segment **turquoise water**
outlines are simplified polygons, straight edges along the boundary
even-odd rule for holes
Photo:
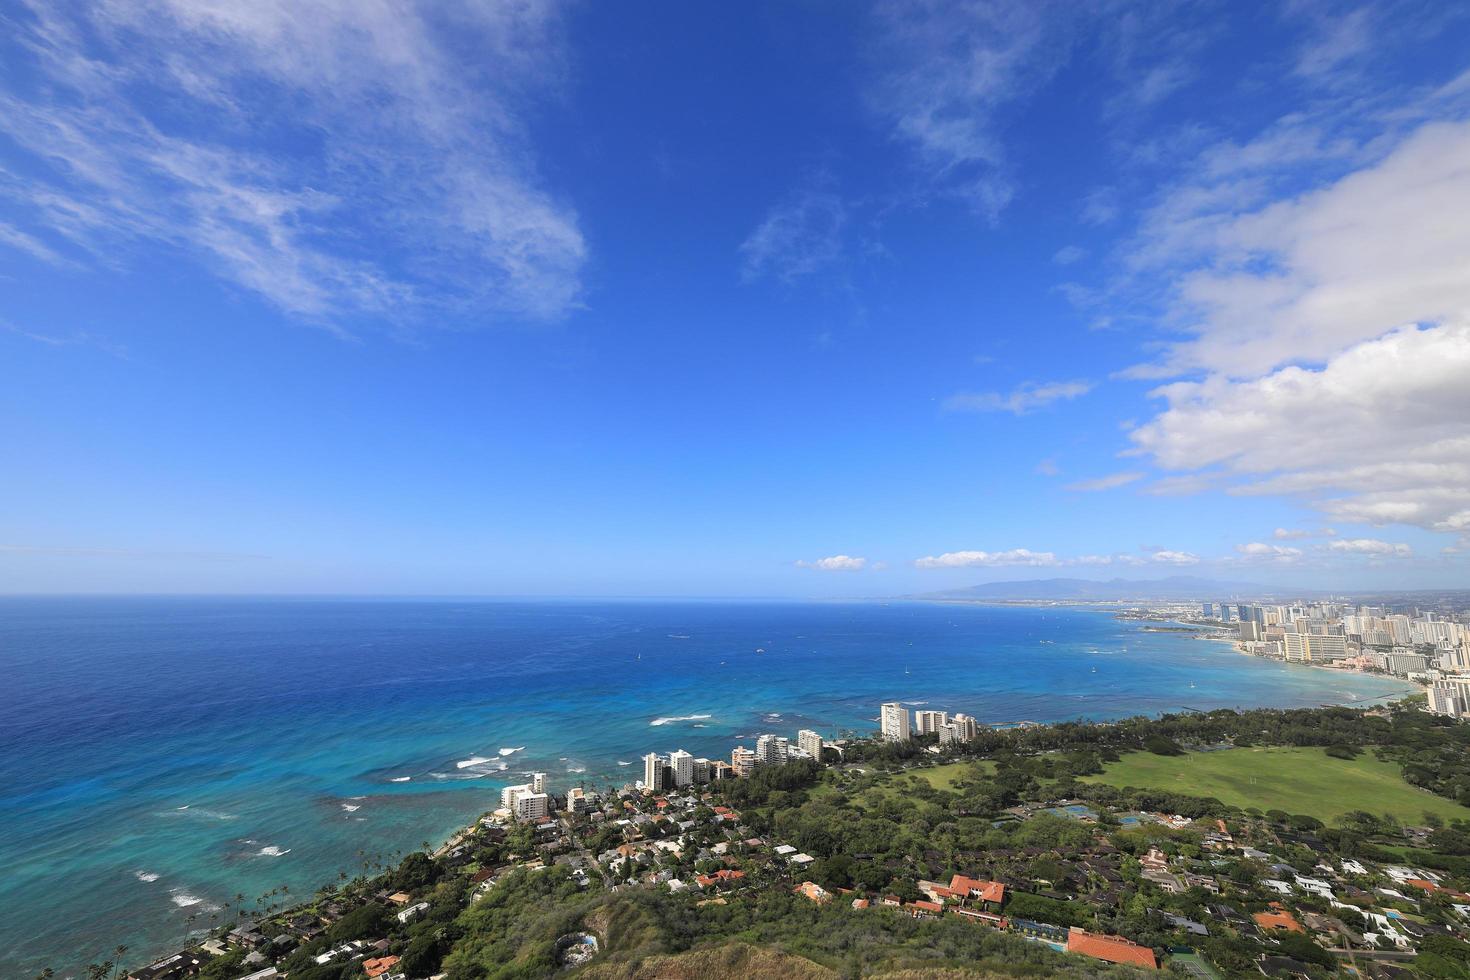
[[[192,931],[229,919],[237,893],[252,899],[280,885],[304,893],[371,860],[442,838],[497,801],[499,787],[534,769],[547,771],[555,788],[620,784],[635,778],[641,753],[679,748],[716,758],[760,732],[871,730],[881,700],[970,712],[989,723],[1094,718],[1222,706],[1308,706],[1401,694],[1400,682],[1269,663],[1176,634],[1148,633],[1094,611],[899,603],[570,602],[0,598],[0,668],[11,704],[0,726],[0,976],[31,976],[46,964],[63,973],[129,944],[129,961],[176,946]]]

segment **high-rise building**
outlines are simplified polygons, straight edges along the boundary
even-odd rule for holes
[[[756,756],[755,752],[743,746],[738,746],[731,750],[731,767],[735,776],[742,777],[748,777],[754,768]]]
[[[695,783],[702,784],[710,782],[712,778],[711,763],[709,759],[705,758],[695,758],[693,761],[693,779]]]
[[[919,710],[914,713],[916,731],[919,735],[937,733],[942,725],[946,724],[949,720],[947,712],[931,710]]]
[[[547,774],[544,772],[535,772],[531,774],[531,781],[530,785],[534,793],[545,793],[545,783]]]
[[[882,703],[881,710],[881,733],[883,738],[894,741],[908,741],[911,737],[910,717],[906,708],[899,702]]]
[[[960,741],[969,742],[974,741],[979,735],[979,724],[977,720],[963,713],[956,713],[949,722],[956,727]]]
[[[817,732],[810,730],[801,730],[798,734],[798,747],[820,763],[823,757],[823,739]]]
[[[514,819],[520,821],[545,818],[550,812],[550,797],[543,791],[536,789],[534,784],[530,783],[503,788],[501,798],[501,808],[509,811]],[[542,785],[544,786],[544,774],[537,774],[543,777]]]
[[[668,763],[673,775],[673,786],[677,788],[686,788],[694,782],[694,757],[686,751],[679,749],[669,755]]]
[[[1441,675],[1434,678],[1428,693],[1428,707],[1431,712],[1457,718],[1470,717],[1470,676]]]
[[[664,789],[663,780],[663,773],[667,760],[662,756],[656,753],[648,753],[643,757],[644,765],[644,774],[643,785],[645,790],[649,792],[658,792]]]
[[[1202,602],[1202,614],[1203,618],[1214,618],[1214,607],[1212,602]]]
[[[768,734],[763,734],[757,738],[754,752],[756,763],[762,765],[778,765],[786,763],[789,759],[789,741],[787,737]]]

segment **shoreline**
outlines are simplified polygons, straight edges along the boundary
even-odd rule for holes
[[[408,843],[421,841],[426,835],[435,843],[435,847],[428,849],[428,853],[441,853],[454,848],[467,832],[472,832],[477,826],[478,820],[493,811],[494,805],[492,801],[480,797],[479,793],[472,792],[470,798],[462,800],[443,798],[434,812],[424,811],[423,816],[428,816],[427,820],[416,820],[405,810],[396,830],[391,823],[380,830],[382,837],[375,834],[369,848],[374,849],[378,841],[386,841],[382,849],[404,846],[411,850],[425,850],[420,845]],[[1007,702],[1008,706],[1017,709],[1013,714],[1004,709],[986,713],[991,717],[1012,717],[1012,726],[1023,719],[1031,724],[1049,726],[1073,722],[1081,718],[1097,724],[1114,724],[1125,718],[1138,717],[1156,717],[1163,714],[1177,713],[1182,709],[1171,699],[1166,706],[1162,699],[1131,704],[1123,703],[1130,699],[1125,697],[1109,703],[1114,705],[1111,709],[1097,700],[1082,699],[1076,702],[1072,711],[1051,707],[1049,718],[1047,713],[1037,714],[1031,708]],[[1331,697],[1332,702],[1352,707],[1362,707],[1368,699],[1354,700],[1334,697],[1326,690],[1312,693],[1323,695],[1322,700],[1296,699],[1294,704],[1283,693],[1299,690],[1296,683],[1280,686],[1275,690],[1274,697],[1267,692],[1265,687],[1256,683],[1264,703],[1253,703],[1250,695],[1240,690],[1234,690],[1227,684],[1218,685],[1222,696],[1245,697],[1246,701],[1219,705],[1219,707],[1246,710],[1254,708],[1273,708],[1284,710],[1295,708],[1315,708]],[[1181,642],[1185,638],[1177,631],[1147,630],[1144,622],[1134,620],[1117,622],[1125,636],[1119,638],[1121,642],[1132,645],[1133,641],[1127,637],[1142,631],[1152,637],[1148,648],[1153,652],[1143,659],[1150,660],[1157,654],[1161,665],[1165,658],[1187,656],[1187,645]],[[679,735],[679,727],[641,727],[642,719],[634,718],[640,723],[635,734],[631,727],[627,734],[629,739],[618,753],[624,758],[636,758],[634,747],[644,751],[670,740],[677,741],[681,738],[704,736],[699,733],[689,732]],[[1069,652],[1079,654],[1087,643],[1086,634],[1073,633],[1065,621],[1059,624],[1055,621],[1060,618],[1053,614],[1052,623],[1042,635],[1056,637],[1055,644],[1077,648]],[[474,786],[459,783],[447,784],[441,788],[448,793],[458,790],[469,791],[475,789],[485,790],[496,787],[492,794],[506,781],[515,782],[511,774],[492,775]],[[965,668],[972,672],[984,670],[984,656],[990,653],[993,640],[978,632],[965,647],[974,651],[976,656],[980,658],[972,668]],[[289,874],[291,890],[313,888],[331,879],[333,873],[330,867],[324,875],[305,875],[300,879],[302,884],[298,886],[295,875],[286,872],[287,865],[281,864],[281,872]],[[1084,615],[1078,618],[1092,623],[1094,617],[1112,619],[1116,609],[1100,608],[1096,606],[1069,604],[1068,609]],[[612,769],[609,763],[606,774],[599,774],[588,780],[589,785],[602,786],[606,777],[607,784],[622,785],[631,772],[625,769]],[[1035,639],[1017,639],[1013,642],[1007,638],[1010,634],[1003,634],[1001,649],[1011,650],[1017,660],[1024,659],[1027,650],[1045,649],[1031,646]],[[669,708],[660,702],[659,713],[664,714],[686,714],[695,707],[703,709],[702,705]],[[1371,700],[1375,702],[1386,702],[1403,696],[1403,690],[1373,696]],[[519,738],[497,741],[492,737],[488,744],[520,745],[523,740]],[[139,941],[132,944],[140,951],[165,947]],[[404,801],[406,807],[414,808],[415,804],[404,799],[408,795],[392,792],[394,801]],[[1107,652],[1116,652],[1105,637],[1099,636],[1097,640],[1099,646],[1104,646]],[[1086,679],[1079,674],[1074,680],[1081,688],[1074,685],[1071,690],[1086,689]],[[543,754],[555,755],[562,752],[568,755],[577,754],[561,749],[544,749]],[[189,895],[216,895],[221,894],[213,891],[200,891],[190,888]],[[730,731],[753,732],[765,729],[757,727],[747,727],[741,726]],[[999,692],[1005,689],[996,686],[992,679],[986,679],[987,689]],[[305,844],[293,840],[285,843],[295,844],[304,855],[309,849]],[[910,683],[908,679],[898,677],[896,667],[893,678],[889,683]],[[417,834],[412,831],[400,834],[403,827],[414,826],[421,828]],[[1092,710],[1079,714],[1075,713],[1075,708],[1088,704]],[[1141,655],[1145,647],[1141,644],[1133,647],[1135,655]],[[783,708],[791,718],[793,710],[799,713],[799,705],[789,709]],[[1124,661],[1133,662],[1136,657],[1124,657],[1119,659],[1120,667]],[[788,723],[784,720],[766,723],[780,726]],[[399,843],[393,843],[395,834],[405,838]],[[1185,704],[1190,703],[1190,697],[1185,696],[1178,699]],[[910,696],[917,698],[925,695],[921,692],[912,692]],[[791,720],[789,727],[799,727],[801,723]],[[173,933],[173,942],[177,942],[179,933],[176,929]],[[601,768],[602,763],[588,762],[586,764]],[[916,664],[915,674],[920,676],[923,672]],[[344,859],[344,866],[351,868],[353,863]],[[493,752],[486,750],[479,754],[490,756]],[[650,659],[646,651],[643,658],[646,663]],[[722,653],[711,653],[711,658],[723,655]],[[913,683],[921,683],[920,678],[915,676]],[[933,690],[942,695],[942,689],[937,687]],[[261,889],[256,887],[245,890],[253,892]],[[414,783],[420,784],[419,778],[415,774]],[[869,691],[860,686],[853,690]],[[158,932],[150,927],[144,932]],[[1305,691],[1310,685],[1302,685],[1301,690]],[[214,898],[209,901],[222,901],[224,898]],[[234,888],[227,888],[224,894],[231,892]],[[1222,637],[1202,637],[1220,640]],[[460,758],[459,754],[445,758]],[[716,753],[710,750],[711,757],[716,757]],[[1038,708],[1043,712],[1047,712],[1048,708]],[[767,706],[780,707],[779,703]],[[383,788],[392,791],[391,785]],[[951,692],[957,700],[958,693]],[[575,782],[577,777],[567,777]],[[364,792],[355,788],[352,792]],[[270,885],[281,879],[273,879]],[[664,747],[671,748],[675,746],[670,744]],[[723,751],[728,752],[728,743]],[[1317,687],[1327,688],[1318,683]],[[428,835],[422,832],[427,829]]]
[[[1219,643],[1229,644],[1233,651],[1243,656],[1282,664],[1289,667],[1297,667],[1324,670],[1339,674],[1353,674],[1358,676],[1384,678],[1402,683],[1419,693],[1424,693],[1430,690],[1430,685],[1410,678],[1377,671],[1371,671],[1356,667],[1338,667],[1325,663],[1294,661],[1258,654],[1242,648],[1238,640],[1225,636],[1200,634],[1196,639]]]

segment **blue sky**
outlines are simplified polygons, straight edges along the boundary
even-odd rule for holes
[[[295,2],[143,0],[106,4],[16,3],[4,11],[0,89],[0,590],[721,595],[891,595],[1010,578],[1192,575],[1324,587],[1464,586],[1470,545],[1470,66],[1470,17],[1448,4],[1187,3],[651,4]]]

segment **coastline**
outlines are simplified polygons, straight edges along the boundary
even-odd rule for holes
[[[1238,640],[1225,636],[1200,634],[1196,639],[1225,644],[1229,644],[1234,651],[1243,656],[1281,664],[1288,667],[1296,667],[1323,670],[1338,674],[1351,674],[1365,677],[1388,678],[1405,685],[1419,693],[1425,693],[1430,689],[1430,685],[1409,677],[1403,677],[1378,671],[1370,671],[1355,667],[1339,667],[1325,663],[1290,661],[1281,658],[1265,656],[1243,649]]]
[[[156,750],[69,759],[43,741],[18,763],[38,776],[17,829],[41,846],[71,845],[74,864],[50,862],[37,847],[0,853],[16,867],[3,897],[19,910],[41,899],[60,914],[14,916],[5,939],[16,959],[0,971],[124,943],[141,952],[176,944],[189,914],[197,927],[238,891],[257,896],[287,882],[294,894],[361,865],[354,852],[416,850],[426,835],[442,847],[493,806],[500,787],[526,769],[550,771],[553,787],[621,785],[633,774],[621,761],[680,747],[716,759],[765,730],[789,736],[802,729],[871,731],[876,705],[889,699],[971,712],[988,723],[1098,721],[1216,708],[1288,708],[1402,697],[1403,685],[1361,684],[1353,695],[1299,671],[1293,677],[1192,646],[1177,632],[1147,632],[1094,606],[1040,609],[930,603],[737,605],[388,603],[146,602],[88,609],[98,625],[143,623],[143,636],[177,637],[178,666],[154,667],[156,692],[127,688],[135,673],[126,645],[75,648],[100,675],[70,676],[65,658],[32,684],[118,690],[120,709],[166,721],[201,690],[247,710],[205,712],[178,750],[189,762],[160,779]],[[194,651],[217,640],[221,622],[240,623],[239,666],[221,660],[193,674]],[[474,757],[498,761],[496,746],[528,746],[502,775],[492,765],[457,767]],[[363,709],[386,689],[398,707],[390,716]],[[105,769],[107,795],[87,795],[93,766]],[[36,722],[67,731],[73,720],[64,712]],[[278,649],[258,646],[261,632],[291,638]],[[462,680],[468,666],[488,679],[479,692]],[[292,707],[290,716],[251,711],[256,704]],[[507,620],[515,648],[496,643]],[[323,654],[301,659],[294,652],[315,645]],[[81,790],[43,798],[51,785]],[[157,634],[153,617],[168,621],[170,633]],[[106,657],[125,653],[109,676]]]

